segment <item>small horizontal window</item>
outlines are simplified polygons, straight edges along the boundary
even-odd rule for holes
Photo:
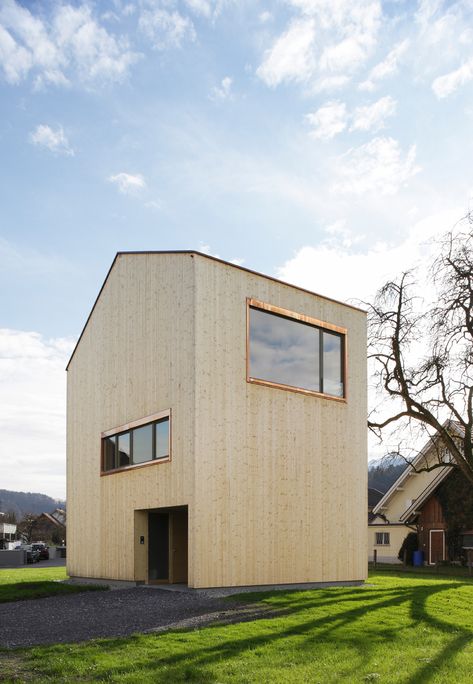
[[[119,431],[113,434],[108,434],[102,438],[102,471],[105,472],[127,468],[165,459],[170,458],[170,420],[168,416],[144,424],[140,424],[127,430]]]
[[[248,369],[249,381],[254,381],[342,398],[346,395],[344,382],[345,334],[328,325],[326,329],[323,324],[318,325],[307,317],[281,310],[276,307],[270,307],[271,311],[250,303],[249,310],[249,351]]]

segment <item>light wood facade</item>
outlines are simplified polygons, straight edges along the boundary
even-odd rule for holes
[[[194,587],[242,586],[267,584],[364,580],[366,573],[367,541],[366,518],[366,323],[363,311],[195,252],[167,253],[118,253],[68,366],[68,573],[73,576],[149,581],[149,513],[169,510],[170,520],[180,520],[178,513],[186,506],[188,531],[188,585]],[[346,330],[346,397],[337,399],[247,382],[247,314],[248,300],[256,300]],[[101,434],[168,410],[171,414],[171,458],[134,468],[101,475]],[[177,553],[182,564],[183,552],[173,548],[172,536],[183,535],[183,524],[170,523],[169,554]]]

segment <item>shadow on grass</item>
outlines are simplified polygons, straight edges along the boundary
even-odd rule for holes
[[[418,580],[416,584],[407,586],[325,590],[314,592],[279,592],[275,594],[257,594],[258,598],[275,608],[276,616],[269,619],[265,614],[258,620],[229,627],[213,626],[199,632],[168,632],[164,641],[161,636],[135,636],[128,639],[107,639],[66,648],[68,663],[79,679],[88,676],[88,681],[126,677],[128,681],[152,681],[158,683],[200,682],[209,683],[223,680],[213,670],[214,665],[225,664],[225,678],[235,677],[235,681],[260,681],[269,676],[263,669],[250,669],[259,656],[264,666],[290,647],[296,650],[298,663],[312,667],[317,663],[318,649],[327,644],[334,650],[343,646],[356,651],[357,657],[340,664],[339,680],[362,681],[371,675],[364,674],[377,649],[387,641],[397,639],[403,630],[425,627],[443,635],[447,642],[431,661],[419,665],[408,677],[395,680],[407,684],[426,684],[472,640],[471,630],[453,625],[434,616],[427,610],[427,602],[445,592],[465,585],[461,582],[438,582],[425,584]],[[37,673],[49,678],[55,675],[61,680],[60,670],[53,672],[50,665],[54,658],[64,652],[63,646],[34,650],[30,657]],[[254,658],[245,670],[241,660],[248,657]],[[405,619],[399,619],[401,609],[406,613]],[[88,664],[89,672],[84,673],[85,658]],[[247,600],[257,599],[254,595]]]

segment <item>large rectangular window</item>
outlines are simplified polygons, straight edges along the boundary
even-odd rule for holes
[[[338,398],[345,398],[345,355],[346,333],[345,329],[318,321],[309,317],[248,299],[248,381],[294,389],[310,393],[318,393]]]
[[[165,411],[117,428],[102,434],[102,472],[107,472],[125,469],[170,459],[170,411]]]

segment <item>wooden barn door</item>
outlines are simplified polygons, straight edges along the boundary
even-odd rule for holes
[[[429,538],[429,563],[434,565],[437,561],[441,561],[445,560],[445,534],[444,530],[430,530]]]

